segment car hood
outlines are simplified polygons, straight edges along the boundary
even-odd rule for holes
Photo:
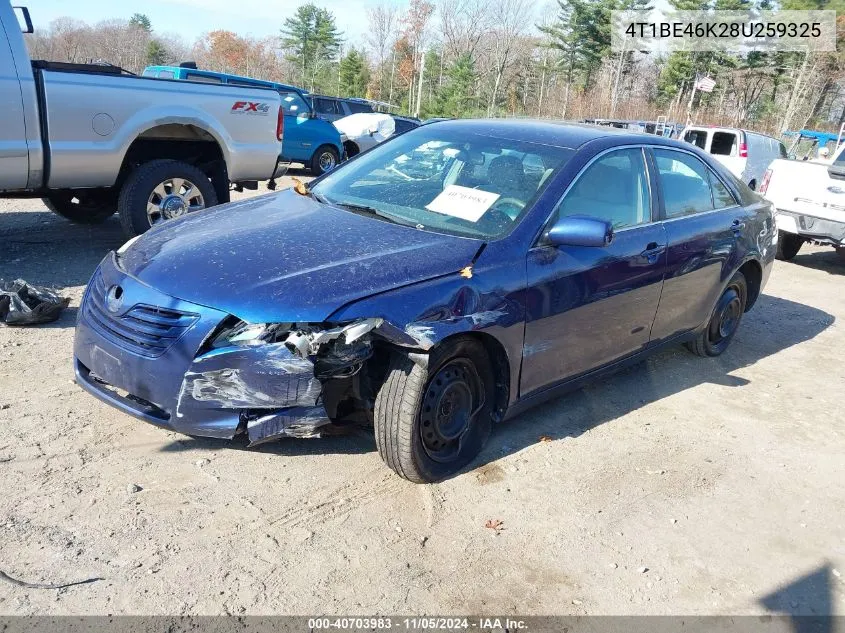
[[[289,190],[199,212],[150,230],[119,255],[120,268],[145,284],[175,297],[228,312],[248,322],[321,322],[345,304],[374,294],[458,271],[469,264],[483,242],[477,240],[433,233],[354,214]]]

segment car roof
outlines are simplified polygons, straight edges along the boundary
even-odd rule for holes
[[[450,119],[427,124],[435,125],[440,129],[453,129],[470,132],[574,149],[596,139],[609,138],[617,139],[619,145],[630,144],[651,144],[685,148],[688,144],[671,139],[650,134],[630,131],[611,127],[599,126],[561,121],[522,119]]]

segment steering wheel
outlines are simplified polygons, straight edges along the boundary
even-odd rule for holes
[[[509,219],[511,221],[515,220],[519,213],[526,205],[526,203],[514,197],[505,197],[497,199],[487,212],[495,211],[506,215]],[[510,207],[515,208],[516,212],[512,214],[498,207]]]

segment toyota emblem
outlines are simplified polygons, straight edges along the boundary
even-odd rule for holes
[[[119,286],[115,285],[110,287],[106,296],[106,306],[109,312],[113,313],[117,313],[123,305],[123,289]]]

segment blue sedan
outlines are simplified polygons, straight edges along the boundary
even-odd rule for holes
[[[75,334],[75,368],[79,385],[103,401],[150,423],[191,435],[227,438],[245,434],[252,445],[282,437],[314,437],[343,424],[373,424],[379,454],[396,473],[415,482],[432,482],[461,470],[478,454],[496,422],[664,347],[682,343],[699,356],[722,355],[766,283],[776,251],[777,234],[770,205],[696,147],[671,140],[601,128],[524,121],[441,121],[396,137],[305,186],[192,214],[149,231],[105,257],[86,289]]]

